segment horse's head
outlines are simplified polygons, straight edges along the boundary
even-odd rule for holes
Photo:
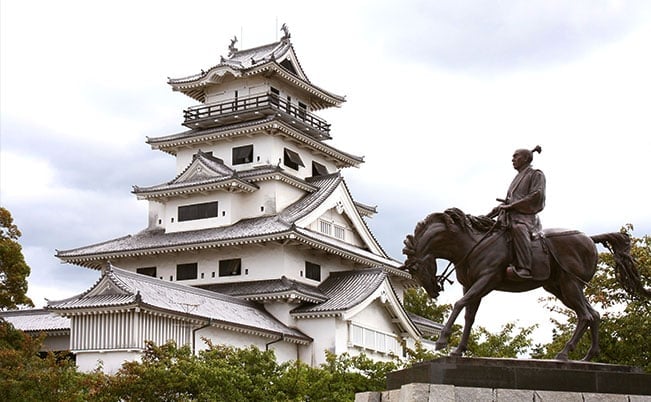
[[[408,270],[412,276],[426,291],[431,298],[436,299],[443,288],[443,280],[436,275],[437,271],[436,258],[440,257],[450,259],[446,249],[448,245],[452,234],[458,230],[457,226],[451,217],[446,213],[436,213],[430,215],[416,225],[413,235],[408,235],[404,242],[403,252],[407,257],[402,268]]]

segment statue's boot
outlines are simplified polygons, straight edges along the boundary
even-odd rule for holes
[[[521,281],[533,279],[531,273],[530,269],[524,268],[520,268],[512,266],[508,266],[506,270],[506,275],[508,279],[515,281]]]

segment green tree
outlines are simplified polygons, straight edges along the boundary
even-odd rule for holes
[[[39,354],[44,336],[32,337],[15,328],[9,323],[0,318],[0,386],[3,401],[81,401],[92,400],[99,386],[103,383],[104,375],[100,373],[83,374],[77,373],[75,364],[67,358],[48,352],[44,357]]]
[[[533,343],[531,335],[537,325],[523,328],[518,328],[515,334],[516,328],[515,323],[509,322],[503,326],[501,330],[497,333],[492,333],[485,328],[480,326],[477,330],[473,329],[470,336],[467,355],[470,357],[485,357],[516,358],[524,354],[531,348]]]
[[[27,278],[30,273],[30,267],[26,264],[22,252],[22,248],[17,241],[21,234],[17,226],[13,223],[13,219],[10,213],[7,209],[0,207],[0,310],[14,309],[20,306],[33,306],[32,300],[26,296],[27,288]]]
[[[615,275],[613,255],[608,252],[599,254],[599,266],[593,279],[586,288],[585,293],[591,304],[601,311],[601,321],[599,329],[599,335],[601,354],[594,360],[598,362],[636,366],[644,368],[646,372],[651,372],[651,306],[648,300],[626,293],[619,284]],[[562,314],[560,319],[551,319],[554,326],[552,340],[549,344],[537,346],[532,356],[540,358],[552,358],[564,345],[569,340],[576,325],[576,319],[573,311],[550,303],[550,299],[543,299],[550,311]],[[640,238],[632,238],[631,254],[634,258],[644,286],[648,288],[651,284],[651,236],[647,235]],[[570,355],[570,359],[580,359],[588,351],[591,337],[587,334],[582,337],[577,347]],[[621,229],[630,234],[633,228],[630,224]]]

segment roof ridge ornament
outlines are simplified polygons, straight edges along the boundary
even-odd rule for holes
[[[290,34],[286,23],[283,23],[281,27],[281,31],[283,31],[283,36],[280,40],[284,42],[289,41],[291,34]]]
[[[235,45],[238,41],[237,36],[234,36],[233,39],[232,38],[230,44],[228,47],[229,52],[228,56],[231,57],[239,50],[235,47]]]

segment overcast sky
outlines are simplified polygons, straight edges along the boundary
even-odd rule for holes
[[[618,230],[623,224],[633,223],[637,237],[651,233],[651,188],[649,184],[651,148],[651,2],[641,1],[506,1],[270,1],[49,1],[11,0],[0,2],[0,142],[0,204],[10,210],[23,234],[21,244],[31,270],[28,293],[37,306],[82,292],[98,279],[98,272],[61,263],[54,257],[55,249],[70,249],[137,232],[147,225],[147,205],[130,193],[132,185],[148,186],[174,178],[174,157],[148,148],[144,138],[182,132],[182,110],[197,102],[171,90],[166,80],[193,74],[217,64],[235,34],[240,49],[270,43],[280,38],[279,26],[287,23],[300,63],[314,84],[347,98],[342,108],[320,112],[332,125],[333,147],[365,157],[366,164],[343,172],[356,201],[378,206],[379,214],[369,222],[374,234],[393,257],[400,259],[403,239],[426,214],[455,206],[475,215],[487,213],[504,194],[515,172],[510,162],[513,149],[542,145],[543,152],[533,162],[547,176],[547,206],[541,217],[545,227],[575,228],[593,234]],[[522,325],[541,324],[535,340],[552,339],[545,310],[537,301],[542,291],[516,295],[490,294],[478,312],[478,323],[494,330],[510,320]],[[462,295],[457,285],[443,293],[442,302],[452,302]]]

